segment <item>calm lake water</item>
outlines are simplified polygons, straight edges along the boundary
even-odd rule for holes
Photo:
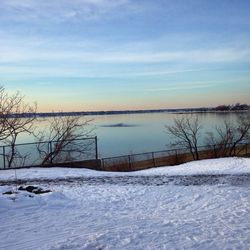
[[[98,139],[99,157],[105,157],[122,155],[126,154],[146,152],[170,149],[170,144],[175,140],[171,136],[167,134],[165,126],[173,124],[174,119],[182,114],[175,114],[165,112],[167,113],[128,114],[97,116],[86,116],[81,119],[93,119],[92,123],[95,128],[94,132]],[[221,125],[224,119],[236,120],[238,114],[232,113],[201,113],[198,114],[203,126],[203,131],[213,131],[215,127]],[[30,142],[34,139],[25,135],[21,135],[18,142]],[[36,123],[38,127],[42,127],[46,129],[47,125],[45,121]],[[204,144],[202,139],[199,144]]]

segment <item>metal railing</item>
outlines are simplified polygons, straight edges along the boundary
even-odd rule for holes
[[[150,152],[135,154],[125,155],[113,157],[101,158],[101,170],[110,171],[130,171],[144,169],[153,167],[168,166],[175,165],[183,163],[194,160],[234,156],[243,156],[250,155],[250,144],[239,144],[235,147],[232,145],[226,144],[228,145],[222,145],[198,146],[198,159],[194,157],[189,148],[176,148],[168,150]]]
[[[0,169],[19,168],[25,167],[40,166],[45,166],[51,164],[71,162],[78,161],[98,159],[97,137],[92,137],[90,138],[83,138],[72,140],[65,140],[62,146],[62,142],[56,141],[46,141],[30,143],[25,143],[12,145],[8,145],[0,146]]]

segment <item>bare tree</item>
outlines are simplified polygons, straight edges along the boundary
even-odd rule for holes
[[[17,92],[11,95],[5,91],[4,87],[0,87],[0,140],[2,144],[10,146],[10,150],[6,154],[5,156],[7,160],[9,168],[13,166],[15,159],[19,159],[23,162],[27,156],[21,156],[16,147],[16,143],[18,135],[22,133],[26,133],[30,134],[34,132],[34,122],[36,119],[36,112],[37,108],[36,104],[32,105],[29,104],[24,101],[24,96]]]
[[[198,116],[196,115],[186,115],[174,119],[174,124],[171,126],[167,126],[166,125],[167,133],[175,137],[176,141],[171,144],[175,146],[177,145],[188,149],[192,156],[194,160],[198,160],[199,158],[198,147],[198,143],[200,136],[200,131],[202,127]]]
[[[90,123],[91,123],[92,119],[86,120],[81,117],[77,116],[56,116],[49,120],[48,132],[44,131],[37,136],[38,140],[38,144],[37,148],[41,159],[42,159],[41,165],[49,164],[58,161],[67,161],[72,160],[74,154],[75,156],[78,152],[78,156],[86,154],[90,147],[93,146],[93,141],[86,140],[83,144],[82,138],[87,138],[93,135],[93,128]]]
[[[213,146],[214,148],[215,156],[230,156],[235,155],[236,149],[241,143],[249,143],[250,141],[250,114],[244,114],[246,115],[241,115],[237,117],[236,121],[224,120],[223,124],[220,126],[216,126],[215,130],[216,131],[207,133],[206,141],[208,146],[212,147]]]

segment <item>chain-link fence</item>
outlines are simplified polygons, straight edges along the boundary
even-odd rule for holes
[[[93,137],[91,138],[84,138],[72,140],[56,141],[49,141],[33,143],[27,143],[11,145],[3,146],[0,147],[0,169],[17,168],[35,166],[45,166],[50,164],[63,163],[78,161],[82,161],[89,160],[98,159],[97,137]]]
[[[187,162],[194,160],[194,151],[191,152],[190,149],[184,148],[180,148],[176,149],[166,150],[160,151],[143,153],[139,154],[134,154],[115,157],[105,158],[102,159],[101,169],[107,171],[130,171],[150,168],[153,167],[168,166],[175,165]],[[226,145],[221,145],[201,146],[197,148],[198,152],[198,159],[208,159],[221,157],[236,156],[250,156],[250,144],[241,144],[237,146],[230,145]]]
[[[72,163],[81,161],[98,160],[97,136],[92,138],[85,138],[69,141],[60,142],[50,141],[35,143],[30,143],[18,144],[11,146],[0,146],[0,169],[16,168],[38,166],[45,166],[62,163]],[[99,170],[112,171],[130,171],[150,168],[152,167],[169,166],[183,163],[194,160],[194,156],[190,150],[186,148],[177,148],[175,149],[142,153],[105,158],[101,159],[101,164],[96,167],[92,167]],[[250,144],[240,144],[235,147],[232,145],[219,145],[201,146],[197,148],[199,157],[199,159],[206,159],[231,156],[250,156]]]

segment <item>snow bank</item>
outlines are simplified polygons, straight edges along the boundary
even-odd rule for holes
[[[144,170],[139,171],[122,173],[120,172],[110,172],[98,171],[86,169],[62,168],[40,168],[20,169],[16,170],[17,177],[20,181],[20,179],[50,179],[76,177],[86,177],[109,176],[126,176],[149,175],[196,175],[235,174],[250,173],[250,159],[246,158],[233,158],[227,158],[204,160],[191,162],[184,164],[176,166],[155,168]],[[6,170],[4,171],[0,171],[0,180],[15,180],[15,170]]]
[[[152,175],[152,174],[159,175],[163,174],[164,175],[207,175],[230,174],[239,174],[250,173],[250,159],[246,158],[240,158],[235,157],[231,158],[212,159],[196,161],[191,162],[176,166],[170,167],[166,167],[154,168],[147,170],[141,172],[141,174]]]

